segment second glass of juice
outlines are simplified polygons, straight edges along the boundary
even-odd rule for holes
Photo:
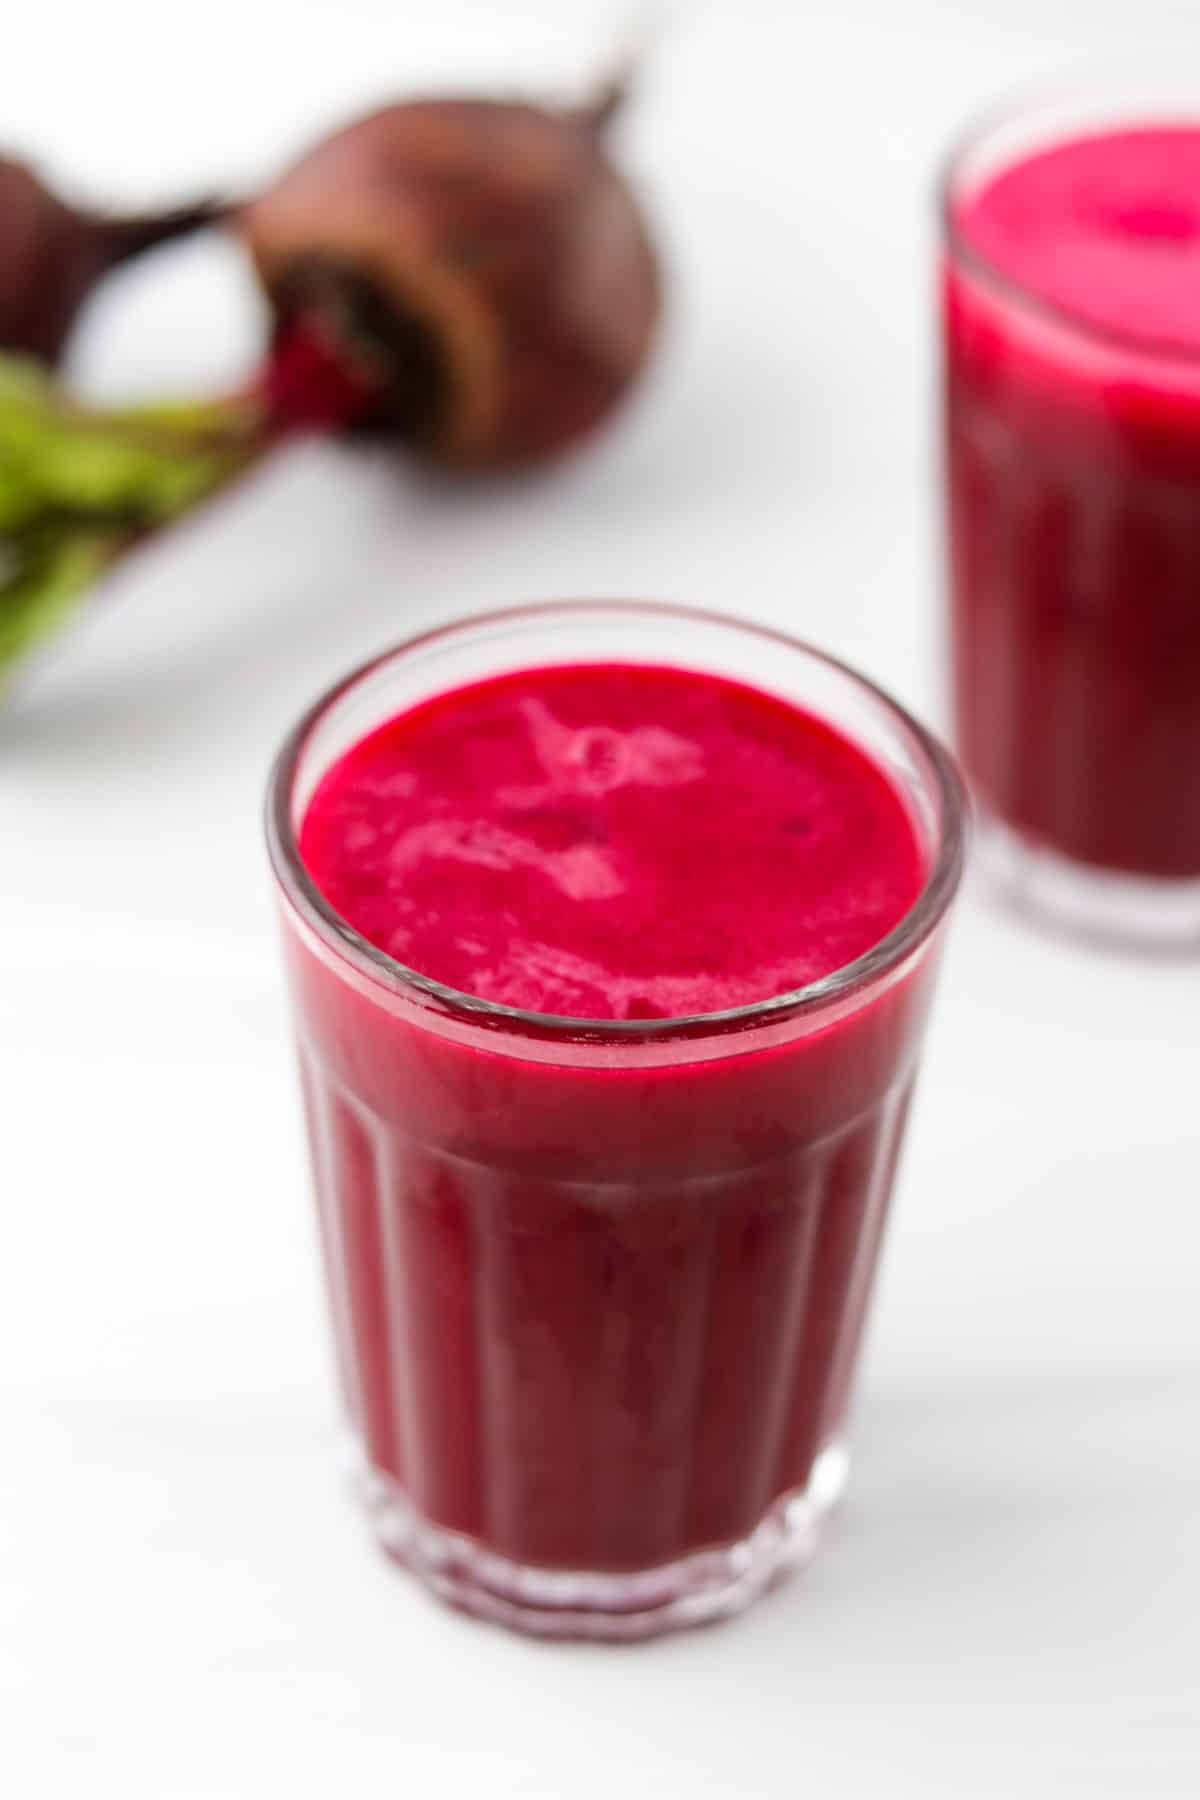
[[[972,134],[951,159],[943,188],[946,447],[957,742],[981,812],[981,860],[1011,894],[1040,916],[1089,935],[1200,949],[1200,83],[1169,76],[1018,106]]]
[[[370,1513],[383,1547],[457,1605],[514,1626],[563,1636],[634,1637],[735,1611],[807,1551],[846,1474],[845,1419],[945,918],[961,871],[963,795],[950,758],[900,707],[848,669],[795,642],[718,617],[651,605],[578,603],[483,616],[405,645],[341,683],[301,721],[277,761],[269,810],[342,1386]]]

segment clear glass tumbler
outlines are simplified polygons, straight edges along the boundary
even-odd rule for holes
[[[1148,945],[1200,948],[1200,349],[1104,323],[1031,292],[981,242],[970,204],[986,185],[1039,151],[1117,129],[1200,127],[1200,82],[1185,69],[1078,95],[1033,98],[993,117],[969,134],[948,159],[942,186],[944,389],[956,741],[980,811],[980,865],[1027,911],[1078,933]],[[1167,283],[1194,284],[1200,209],[1164,208],[1118,155],[1110,193],[1079,193],[1078,204],[1093,209],[1095,232],[1133,233]],[[1085,283],[1091,240],[1083,250],[1064,244]],[[1104,284],[1109,263],[1097,261],[1093,282]]]
[[[535,1633],[633,1638],[737,1610],[807,1551],[846,1474],[845,1416],[945,918],[959,878],[965,833],[963,796],[951,759],[900,707],[851,671],[799,643],[719,617],[652,605],[574,603],[479,617],[412,641],[360,670],[321,699],[287,739],[272,776],[267,820],[292,988],[336,1344],[368,1508],[381,1544],[439,1593],[469,1610]],[[906,797],[927,854],[927,884],[908,916],[865,957],[800,991],[728,1012],[688,1018],[593,1022],[519,1012],[453,991],[402,966],[361,939],[326,903],[303,868],[295,835],[309,796],[329,764],[378,723],[427,697],[506,670],[586,661],[665,663],[739,678],[828,718],[885,768]]]

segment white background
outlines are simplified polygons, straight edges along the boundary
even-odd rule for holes
[[[1013,81],[1165,40],[1200,67],[1200,18],[1190,0],[725,1],[677,8],[621,140],[669,243],[675,286],[670,338],[640,406],[598,450],[543,479],[464,492],[335,448],[298,452],[113,582],[91,621],[0,715],[0,1780],[6,1793],[181,1800],[344,1795],[953,1797],[1127,1796],[1179,1800],[1200,1790],[1200,1367],[1197,1056],[1200,967],[1109,958],[1031,934],[968,892],[947,967],[864,1376],[851,1495],[812,1568],[737,1624],[630,1652],[527,1644],[450,1615],[375,1558],[336,1477],[325,1327],[258,812],[269,753],[302,704],[342,669],[414,629],[484,605],[562,593],[654,595],[745,610],[850,656],[936,718],[938,609],[932,494],[931,165],[964,113]],[[377,95],[433,82],[575,88],[613,43],[623,15],[608,4],[211,0],[201,7],[46,0],[12,9],[0,69],[1,129],[96,194],[139,200],[193,186],[249,184],[314,131]],[[177,252],[114,290],[78,345],[77,372],[94,387],[162,389],[232,375],[249,364],[259,324],[237,253],[212,243]]]

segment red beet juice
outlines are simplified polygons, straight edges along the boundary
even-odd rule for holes
[[[476,1610],[532,1629],[626,1636],[733,1609],[805,1546],[843,1471],[842,1426],[921,1037],[938,928],[957,875],[961,827],[952,769],[923,733],[854,676],[797,647],[710,617],[650,608],[579,606],[496,615],[403,649],[345,685],[300,728],[277,772],[274,830],[324,1242],[345,1395],[383,1541],[445,1594]]]
[[[1163,100],[1159,115],[1060,104],[1010,120],[974,140],[951,168],[946,199],[947,249],[944,278],[947,450],[957,737],[966,769],[1010,876],[1025,883],[1033,904],[1071,923],[1142,937],[1200,937],[1200,106],[1178,111]]]

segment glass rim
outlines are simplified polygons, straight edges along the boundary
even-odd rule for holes
[[[951,139],[937,166],[935,197],[944,248],[954,262],[1044,320],[1107,348],[1178,365],[1200,366],[1200,347],[1157,335],[1098,322],[1072,306],[1050,299],[1009,272],[981,249],[955,215],[955,183],[970,156],[1007,125],[1018,123],[1057,103],[1099,101],[1105,91],[1103,78],[1027,83],[1009,89],[1005,95],[975,111]],[[1116,92],[1124,82],[1132,97],[1136,90],[1136,67],[1133,73],[1111,75],[1111,91]],[[1200,79],[1196,80],[1196,123],[1200,128]],[[1133,121],[1137,110],[1131,105],[1130,117]]]
[[[403,640],[356,666],[319,695],[287,734],[273,762],[267,784],[265,825],[270,862],[280,889],[307,926],[371,982],[468,1025],[563,1042],[632,1045],[739,1032],[801,1016],[854,996],[878,983],[920,949],[943,918],[958,887],[965,858],[969,811],[966,789],[954,759],[935,736],[886,691],[849,664],[789,634],[720,611],[655,601],[579,599],[539,602],[472,613]],[[302,863],[290,804],[296,773],[311,734],[343,697],[391,661],[479,628],[553,617],[622,612],[723,627],[816,660],[849,679],[882,706],[916,743],[932,774],[939,810],[939,837],[926,879],[917,898],[891,931],[855,960],[797,989],[729,1009],[651,1019],[599,1019],[540,1012],[486,1000],[414,970],[364,938],[326,899]]]

